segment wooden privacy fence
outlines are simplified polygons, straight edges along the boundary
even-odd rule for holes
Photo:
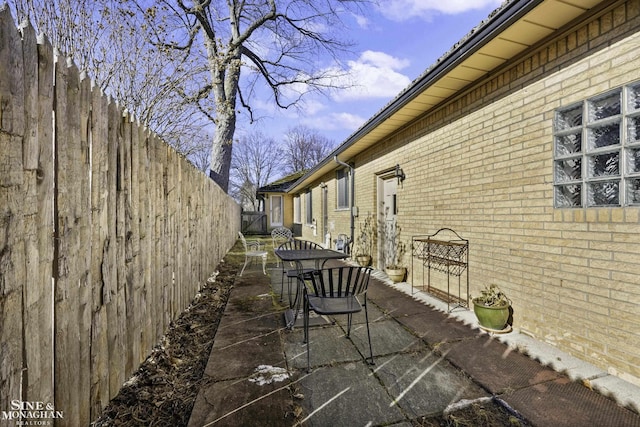
[[[17,30],[6,5],[0,13],[0,426],[16,414],[17,405],[48,405],[58,411],[55,425],[86,425],[95,418],[146,356],[174,318],[185,309],[201,285],[235,241],[240,225],[240,207],[207,177],[148,130],[138,124],[80,75],[73,64],[55,59],[48,40],[37,40],[32,26]]]

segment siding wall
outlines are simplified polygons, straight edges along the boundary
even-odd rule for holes
[[[501,286],[514,302],[514,327],[640,386],[640,335],[637,324],[640,302],[640,207],[607,208],[555,209],[553,203],[553,117],[555,109],[640,79],[640,32],[640,0],[621,2],[609,10],[567,30],[557,38],[527,54],[436,111],[424,117],[356,158],[356,201],[363,219],[367,211],[376,212],[376,173],[399,163],[408,177],[398,189],[399,219],[405,241],[413,235],[433,233],[443,227],[450,227],[470,241],[470,288],[473,296],[486,284],[495,283]],[[348,229],[348,215],[333,212],[330,219],[341,229]],[[335,182],[328,175],[329,195],[335,200]],[[424,283],[419,267],[414,273],[414,284]]]

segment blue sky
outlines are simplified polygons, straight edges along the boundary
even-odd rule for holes
[[[351,31],[344,36],[356,43],[351,56],[346,62],[346,70],[353,81],[359,82],[357,86],[344,90],[334,91],[327,96],[315,95],[306,98],[303,112],[293,110],[279,111],[267,101],[255,103],[255,109],[261,119],[249,128],[245,125],[241,126],[243,130],[259,130],[279,142],[289,128],[300,125],[317,130],[337,144],[341,143],[369,119],[453,46],[457,42],[501,4],[503,0],[380,0],[378,7],[371,7],[366,15],[350,15],[346,21]]]

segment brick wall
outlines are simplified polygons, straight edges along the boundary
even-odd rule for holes
[[[472,296],[485,284],[496,283],[513,299],[514,327],[636,384],[640,384],[640,334],[637,328],[640,299],[640,207],[607,208],[555,209],[553,202],[553,115],[555,109],[640,79],[637,55],[640,44],[640,0],[621,3],[564,32],[561,36],[509,65],[434,112],[422,118],[356,158],[356,203],[363,219],[368,211],[375,213],[377,204],[377,173],[399,163],[408,177],[398,189],[398,216],[405,240],[413,235],[433,233],[443,227],[450,227],[470,241],[470,286]],[[329,186],[330,221],[348,230],[348,213],[333,211],[336,184],[331,175],[323,178]],[[314,190],[314,213],[320,222],[320,194]],[[413,283],[423,283],[422,268],[414,268]]]

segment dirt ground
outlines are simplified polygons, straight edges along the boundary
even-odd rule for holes
[[[213,344],[216,332],[234,283],[236,275],[244,259],[237,244],[218,267],[218,274],[201,288],[190,305],[170,326],[165,335],[142,364],[111,401],[97,420],[92,425],[96,427],[115,426],[187,426],[198,391],[203,384],[203,375]],[[512,415],[493,399],[482,404],[473,404],[450,413],[421,418],[413,421],[414,426],[444,427],[509,426],[527,426],[522,420]]]
[[[91,425],[98,426],[186,426],[188,422],[197,394],[202,384],[202,378],[213,344],[217,328],[225,308],[238,268],[238,260],[228,256],[232,262],[223,262],[218,267],[218,275],[202,287],[187,309],[172,323],[162,339],[153,349],[151,353],[103,411],[102,416]]]

